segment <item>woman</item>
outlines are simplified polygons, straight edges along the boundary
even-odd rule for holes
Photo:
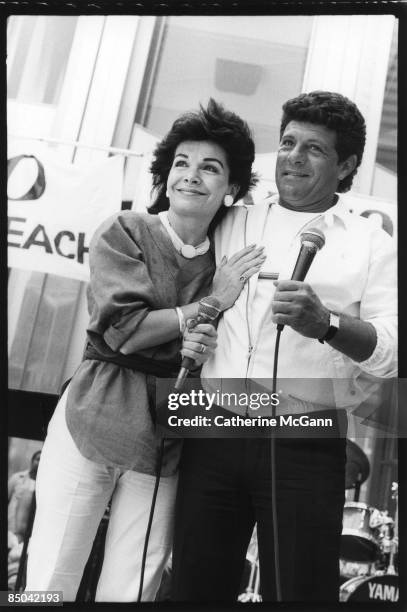
[[[230,307],[239,295],[245,280],[258,270],[264,260],[261,250],[252,245],[225,261],[216,272],[207,232],[226,211],[225,207],[244,196],[255,181],[251,168],[254,157],[254,147],[248,127],[241,119],[211,100],[206,108],[180,117],[156,149],[151,169],[157,196],[152,215],[125,211],[110,218],[96,231],[90,246],[90,282],[88,296],[90,316],[85,357],[63,395],[51,420],[43,450],[37,478],[37,512],[29,552],[27,590],[63,590],[64,600],[74,600],[98,525],[111,498],[111,513],[106,539],[104,561],[96,595],[98,601],[134,601],[138,594],[141,557],[154,486],[159,443],[155,435],[153,405],[155,376],[174,377],[180,366],[180,348],[186,320],[197,317],[200,299],[212,294],[218,299],[221,311]],[[153,600],[159,586],[163,569],[170,553],[179,446],[178,442],[167,442],[149,545],[142,600]],[[216,332],[212,326],[201,324],[188,333],[181,352],[201,365],[216,345]]]

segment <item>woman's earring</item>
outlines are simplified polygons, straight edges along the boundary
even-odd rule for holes
[[[224,206],[229,207],[230,207],[233,205],[234,201],[234,199],[232,195],[228,194],[224,196]]]
[[[167,189],[165,194],[167,198],[169,198],[169,194],[168,189]]]

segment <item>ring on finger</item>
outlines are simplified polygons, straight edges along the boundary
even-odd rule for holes
[[[206,351],[206,347],[205,345],[201,343],[200,346],[200,351],[198,352],[203,353]]]

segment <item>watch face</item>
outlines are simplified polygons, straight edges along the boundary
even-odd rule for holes
[[[331,312],[330,315],[330,326],[335,328],[338,329],[339,329],[339,315],[335,313]]]

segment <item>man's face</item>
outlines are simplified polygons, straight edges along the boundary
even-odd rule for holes
[[[333,203],[333,197],[339,183],[351,170],[346,171],[346,162],[339,162],[335,147],[336,141],[336,133],[324,126],[307,122],[291,121],[286,127],[281,139],[277,156],[276,173],[276,181],[280,197],[280,204],[289,209],[307,212],[320,212],[328,209]]]

